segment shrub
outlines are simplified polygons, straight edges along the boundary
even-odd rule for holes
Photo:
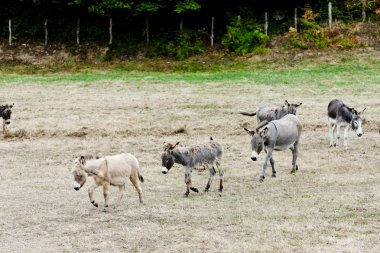
[[[205,30],[200,30],[196,31],[184,29],[183,31],[175,33],[175,35],[171,37],[168,35],[164,36],[160,39],[155,40],[149,50],[148,54],[152,56],[156,56],[163,55],[175,57],[178,60],[183,60],[193,55],[201,53],[205,50],[204,40],[207,34],[206,34]]]
[[[252,20],[246,20],[242,21],[239,17],[236,20],[232,21],[230,25],[227,28],[227,33],[222,39],[222,45],[226,47],[230,51],[235,53],[239,55],[245,55],[259,50],[256,48],[262,48],[268,41],[268,36],[263,33],[262,28],[252,22]]]

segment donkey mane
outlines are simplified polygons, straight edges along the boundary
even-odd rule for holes
[[[81,156],[83,157],[85,161],[95,160],[100,158],[102,158],[96,155],[84,155],[86,156]]]

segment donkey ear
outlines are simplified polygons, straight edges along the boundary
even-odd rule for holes
[[[285,106],[289,106],[290,105],[288,101],[286,99],[284,103]]]
[[[244,127],[244,130],[250,135],[254,136],[255,134],[255,130],[248,130],[248,129]]]
[[[268,127],[263,128],[260,132],[260,136],[263,137],[267,135],[268,131]]]
[[[83,166],[85,164],[85,160],[84,156],[81,156],[80,158],[80,162]]]
[[[173,149],[178,145],[179,145],[180,142],[178,142],[171,148]]]
[[[253,130],[251,131],[246,128],[243,129],[248,133],[248,134],[253,136],[255,133],[255,131]]]
[[[302,101],[301,103],[295,105],[295,107],[298,107],[302,105]]]
[[[12,105],[9,105],[9,108],[12,108],[14,106],[14,102]]]
[[[362,115],[366,109],[365,107],[361,112],[358,113],[361,115]]]

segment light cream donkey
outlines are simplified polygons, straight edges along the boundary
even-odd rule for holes
[[[129,153],[102,157],[101,158],[90,156],[81,156],[75,159],[72,169],[72,173],[74,177],[74,188],[77,192],[85,183],[88,176],[93,176],[94,181],[88,190],[89,199],[94,206],[98,208],[98,203],[93,200],[93,192],[98,187],[102,185],[105,202],[105,211],[108,206],[109,194],[109,186],[116,186],[119,188],[120,196],[118,204],[115,207],[119,206],[124,194],[126,181],[128,177],[138,192],[140,203],[143,203],[143,195],[140,183],[144,181],[143,177],[139,173],[139,163],[135,156]]]

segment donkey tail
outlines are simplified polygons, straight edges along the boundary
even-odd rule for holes
[[[139,181],[143,183],[144,181],[144,179],[142,175],[140,175],[139,171],[138,174]]]
[[[238,113],[246,116],[254,116],[258,113],[256,112],[252,113],[244,112],[240,112]]]

